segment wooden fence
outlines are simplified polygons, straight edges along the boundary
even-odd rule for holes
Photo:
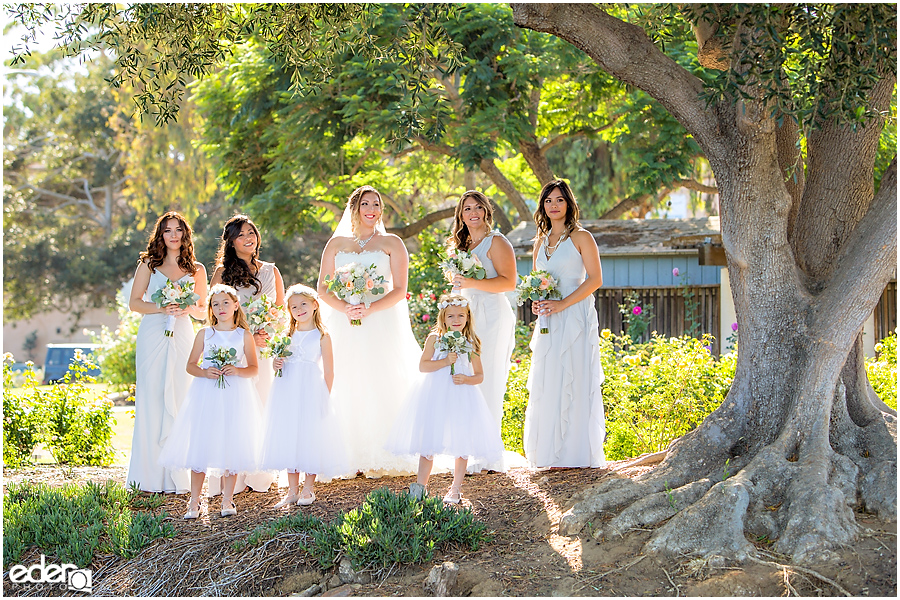
[[[648,330],[643,337],[644,341],[649,340],[652,331],[670,338],[684,334],[690,324],[686,322],[683,288],[679,287],[645,288],[608,288],[604,287],[595,292],[595,304],[597,309],[600,329],[609,329],[616,333],[623,331],[623,317],[618,306],[624,302],[624,295],[630,291],[636,291],[641,307],[652,306],[653,317],[649,324]],[[698,337],[704,333],[710,333],[717,338],[713,343],[712,354],[718,355],[722,341],[718,340],[720,315],[719,285],[701,285],[688,287],[694,294],[694,300],[700,304],[697,310],[700,326],[694,334]],[[537,318],[531,313],[531,303],[527,302],[517,310],[519,319],[528,325]]]
[[[895,331],[897,327],[897,281],[893,280],[888,283],[876,307],[874,314],[875,326],[875,341],[877,342],[886,337]]]

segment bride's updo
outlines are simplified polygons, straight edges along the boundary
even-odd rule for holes
[[[364,194],[369,192],[373,193],[377,196],[383,210],[384,204],[380,194],[372,185],[363,185],[354,190],[348,199],[348,207],[350,210],[350,217],[352,234],[355,236],[360,223],[360,218],[359,213],[361,200]]]

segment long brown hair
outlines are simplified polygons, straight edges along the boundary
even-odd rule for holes
[[[168,211],[159,217],[150,236],[146,250],[140,253],[138,264],[146,261],[151,272],[155,272],[164,262],[167,252],[163,234],[168,220],[173,219],[179,223],[183,230],[180,249],[177,263],[181,270],[193,275],[197,270],[192,239],[192,230],[182,215],[175,211]]]
[[[460,305],[465,307],[467,315],[467,321],[461,332],[471,343],[475,354],[480,354],[481,346],[481,342],[475,332],[473,318],[470,306],[469,300],[463,296],[456,294],[444,294],[439,299],[438,304],[446,302],[465,302]],[[450,304],[440,309],[434,326],[431,331],[440,337],[448,331],[445,321],[445,314],[451,305]]]
[[[210,326],[214,326],[218,323],[218,319],[214,316],[212,305],[212,299],[215,294],[222,293],[226,293],[235,303],[236,307],[234,317],[234,325],[249,331],[249,325],[237,294],[236,290],[232,287],[225,284],[216,284],[209,290],[207,322]]]
[[[471,235],[463,219],[463,210],[466,199],[471,198],[477,202],[485,211],[485,215],[484,222],[487,224],[489,232],[493,227],[493,208],[489,200],[482,192],[474,190],[468,190],[462,194],[459,200],[455,211],[453,228],[451,236],[447,240],[448,245],[454,247],[459,250],[468,250],[467,246],[471,239]]]
[[[536,235],[534,240],[538,241],[549,234],[550,230],[550,220],[544,209],[544,201],[554,189],[559,189],[565,199],[567,206],[566,218],[565,222],[566,230],[566,235],[570,236],[572,232],[580,226],[579,220],[580,212],[577,202],[571,189],[565,181],[560,179],[556,179],[547,183],[542,189],[540,195],[537,208],[534,214],[534,219],[537,229]]]
[[[348,199],[348,207],[350,208],[351,230],[355,236],[360,223],[359,210],[362,197],[365,193],[372,192],[377,196],[383,212],[384,207],[384,203],[379,192],[372,185],[364,185],[357,188],[353,191]]]
[[[313,314],[313,321],[316,327],[320,332],[320,338],[328,333],[324,325],[321,318],[319,298],[317,291],[308,286],[301,284],[296,284],[291,286],[286,290],[284,300],[284,306],[290,317],[290,323],[288,331],[288,336],[293,335],[298,324],[290,310],[289,305],[289,301],[292,296],[299,295],[304,296],[312,300],[317,304]]]
[[[216,257],[216,268],[222,267],[222,282],[233,287],[254,288],[254,294],[260,293],[261,283],[257,276],[261,265],[258,259],[261,243],[261,239],[258,228],[248,216],[239,214],[231,217],[225,224]],[[249,224],[255,233],[257,240],[257,246],[250,258],[250,266],[238,257],[233,243],[240,234],[244,224]]]

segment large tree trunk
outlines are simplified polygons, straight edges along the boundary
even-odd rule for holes
[[[699,98],[700,82],[658,51],[641,30],[611,17],[595,5],[514,5],[516,24],[555,34],[585,51],[614,76],[655,96],[694,136],[706,154],[715,175],[720,195],[722,233],[739,327],[739,354],[734,382],[723,404],[695,430],[673,443],[665,460],[653,471],[635,479],[611,479],[586,495],[562,518],[560,533],[572,535],[600,516],[615,515],[594,533],[606,537],[669,520],[652,535],[647,550],[676,554],[719,555],[741,559],[755,551],[750,540],[774,540],[776,550],[804,563],[830,558],[834,547],[852,541],[859,533],[852,509],[861,506],[886,518],[896,518],[896,414],[874,398],[862,365],[860,332],[897,264],[896,159],[884,177],[878,195],[871,190],[872,168],[881,122],[853,132],[828,124],[808,142],[809,168],[806,177],[784,179],[785,165],[797,159],[796,152],[786,156],[794,132],[777,126],[770,107],[754,100],[723,101],[708,107]],[[877,91],[889,100],[895,78],[888,78]]]

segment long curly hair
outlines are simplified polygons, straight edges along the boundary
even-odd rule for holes
[[[236,290],[231,286],[223,284],[216,284],[209,289],[208,301],[207,322],[210,326],[214,326],[218,324],[218,320],[213,311],[212,302],[213,296],[220,293],[225,293],[232,299],[235,304],[234,322],[235,326],[249,331],[249,325]]]
[[[453,227],[451,235],[447,241],[449,246],[454,247],[458,250],[469,250],[468,245],[471,239],[471,235],[463,219],[463,210],[465,202],[468,198],[475,200],[485,211],[485,215],[484,222],[487,224],[489,232],[493,227],[493,208],[489,200],[482,192],[474,190],[468,190],[462,194],[458,202],[455,213]]]
[[[232,216],[225,224],[216,257],[216,269],[222,266],[222,283],[237,288],[254,288],[254,294],[260,293],[261,283],[257,275],[262,265],[258,258],[261,246],[261,238],[258,228],[248,216],[241,214]],[[234,243],[245,224],[249,224],[255,233],[257,240],[257,246],[251,256],[249,265],[237,256]]]
[[[192,275],[196,273],[197,268],[192,239],[192,229],[182,215],[176,211],[168,211],[159,217],[149,238],[146,250],[140,253],[138,264],[146,261],[151,272],[155,272],[165,261],[167,250],[163,236],[167,222],[171,219],[176,220],[183,230],[179,255],[176,261],[180,269]]]
[[[544,209],[544,201],[554,189],[559,189],[565,199],[567,206],[566,218],[565,222],[566,230],[566,235],[570,236],[573,231],[579,226],[580,211],[577,202],[571,189],[565,181],[560,179],[556,179],[547,183],[541,190],[538,202],[538,206],[533,216],[537,231],[534,240],[538,241],[549,234],[551,225],[550,220]]]
[[[318,293],[311,287],[301,284],[296,284],[289,287],[285,293],[284,302],[284,306],[290,317],[290,323],[287,335],[291,336],[296,330],[298,323],[290,312],[289,301],[292,296],[303,296],[315,302],[316,306],[313,315],[313,323],[320,333],[320,338],[326,334],[327,330],[324,326],[319,308],[320,306]]]
[[[380,194],[377,189],[370,185],[364,185],[355,189],[348,198],[348,206],[350,210],[351,229],[355,236],[360,224],[360,219],[359,215],[361,199],[365,193],[372,192],[377,196],[383,211],[384,204]]]

